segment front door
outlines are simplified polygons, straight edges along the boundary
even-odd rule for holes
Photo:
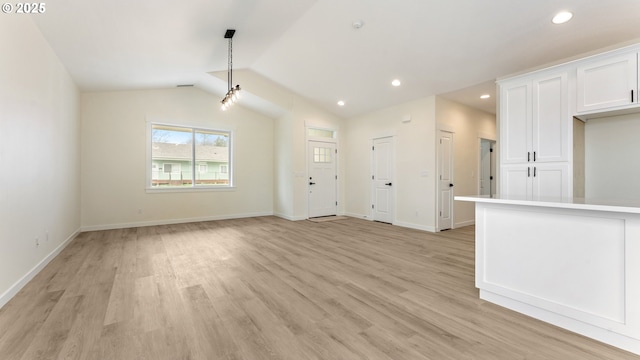
[[[336,144],[327,142],[308,141],[308,177],[308,218],[337,215],[337,189]]]
[[[394,171],[395,163],[393,137],[386,137],[374,139],[372,149],[373,168],[372,183],[372,206],[373,220],[388,223],[393,223],[395,202],[394,181]]]
[[[439,178],[438,185],[438,230],[446,230],[452,228],[453,218],[453,168],[453,132],[439,131],[438,154],[438,174]]]

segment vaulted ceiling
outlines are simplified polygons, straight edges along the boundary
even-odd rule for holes
[[[640,1],[636,0],[367,0],[194,0],[182,1],[150,0],[58,0],[46,4],[46,13],[31,16],[82,91],[94,91],[155,88],[192,84],[222,96],[227,84],[209,73],[227,70],[227,40],[222,37],[227,28],[237,29],[232,45],[234,68],[254,72],[342,117],[347,118],[429,95],[442,94],[455,100],[491,111],[495,101],[479,102],[480,91],[494,91],[493,81],[498,77],[619,43],[640,39]],[[559,9],[572,11],[575,18],[563,25],[552,25],[551,18]],[[390,84],[396,77],[403,83],[398,88]],[[242,88],[251,93],[251,83],[242,83]],[[341,99],[347,104],[341,108],[335,104]],[[354,28],[353,22],[361,22],[361,28]]]

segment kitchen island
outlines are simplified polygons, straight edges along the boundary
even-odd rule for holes
[[[476,202],[476,287],[480,288],[480,298],[640,355],[640,204],[579,199],[527,198],[509,198],[473,196],[456,196],[455,200]]]

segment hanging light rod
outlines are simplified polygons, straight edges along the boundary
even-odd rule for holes
[[[240,95],[240,85],[233,86],[233,74],[232,51],[232,40],[236,30],[234,29],[227,29],[225,33],[224,38],[229,40],[228,43],[228,90],[221,102],[222,105],[221,108],[224,111],[237,101]]]

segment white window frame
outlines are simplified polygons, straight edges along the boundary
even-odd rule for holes
[[[146,193],[153,193],[182,192],[200,192],[231,191],[235,191],[234,170],[235,147],[234,138],[235,129],[225,128],[211,128],[172,123],[147,120],[146,153]],[[228,171],[229,185],[196,185],[194,180],[190,187],[152,187],[152,134],[154,125],[180,128],[190,130],[195,134],[196,131],[205,131],[222,132],[228,134],[229,162],[227,165]],[[192,170],[194,178],[197,172],[197,168],[200,161],[194,161],[195,157],[195,146],[192,158]],[[163,166],[157,170],[164,171]]]

